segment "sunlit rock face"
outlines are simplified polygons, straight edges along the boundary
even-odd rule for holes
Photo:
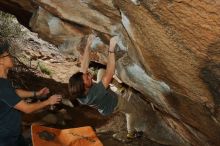
[[[111,36],[118,35],[120,39],[116,53],[117,57],[117,67],[116,72],[118,76],[122,81],[143,95],[141,100],[137,97],[137,101],[143,102],[143,111],[140,111],[144,120],[141,127],[145,132],[149,138],[160,143],[171,145],[175,145],[216,146],[220,145],[220,37],[220,2],[216,0],[196,0],[192,1],[184,0],[113,0],[73,0],[66,0],[64,1],[58,0],[14,1],[6,0],[0,2],[0,8],[5,11],[12,12],[9,8],[13,6],[17,12],[22,14],[33,13],[29,27],[43,38],[59,46],[62,51],[75,54],[82,53],[86,42],[86,36],[91,33],[95,32],[99,38],[94,42],[92,51],[98,55],[93,59],[105,64],[106,62],[108,40]],[[25,18],[20,15],[16,15],[21,20]]]
[[[32,17],[31,22],[30,20],[30,25],[33,31],[38,32],[41,37],[57,45],[61,44],[65,41],[73,38],[77,36],[78,37],[82,37],[85,35],[84,31],[86,31],[86,27],[85,29],[82,28],[81,30],[76,26],[74,24],[72,25],[68,23],[63,21],[59,18],[52,15],[52,14],[45,10],[40,7],[39,7]]]

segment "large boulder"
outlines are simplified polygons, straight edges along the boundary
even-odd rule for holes
[[[57,0],[38,0],[34,1],[28,0],[17,1],[13,0],[0,0],[0,9],[17,15],[18,19],[25,25],[29,27],[43,38],[59,46],[65,52],[78,52],[82,53],[85,45],[85,39],[88,34],[95,32],[100,39],[93,43],[100,49],[93,49],[98,55],[92,59],[106,64],[107,47],[108,41],[111,36],[118,35],[120,39],[117,50],[117,67],[116,72],[119,78],[126,84],[135,89],[142,98],[137,100],[142,102],[146,111],[142,115],[145,119],[143,129],[149,138],[160,143],[171,145],[199,145],[216,146],[220,145],[220,59],[220,2],[216,1],[206,0],[202,1],[198,0],[193,1],[183,0],[144,0],[140,1],[136,0],[75,0],[74,2],[70,0],[61,1]],[[34,15],[30,19],[30,14]],[[26,15],[29,17],[22,17]]]

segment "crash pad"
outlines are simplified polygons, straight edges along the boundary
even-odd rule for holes
[[[33,146],[103,146],[103,145],[96,135],[96,134],[92,128],[93,127],[88,126],[76,128],[64,129],[60,129],[52,128],[36,124],[32,124],[31,128],[32,140]]]

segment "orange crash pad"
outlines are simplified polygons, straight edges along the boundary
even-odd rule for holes
[[[31,127],[32,139],[33,146],[103,146],[103,145],[99,139],[97,137],[93,129],[89,126],[76,128],[66,129],[61,129],[51,128],[35,124],[34,123]]]

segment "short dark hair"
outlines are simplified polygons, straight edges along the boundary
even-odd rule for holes
[[[83,74],[82,72],[78,72],[74,74],[70,77],[68,86],[70,95],[71,95],[71,100],[74,100],[75,98],[79,98],[83,96],[85,91],[85,89],[83,79]]]
[[[4,40],[1,40],[0,43],[0,55],[4,54],[3,53],[8,51],[10,46],[9,45],[8,41]]]

